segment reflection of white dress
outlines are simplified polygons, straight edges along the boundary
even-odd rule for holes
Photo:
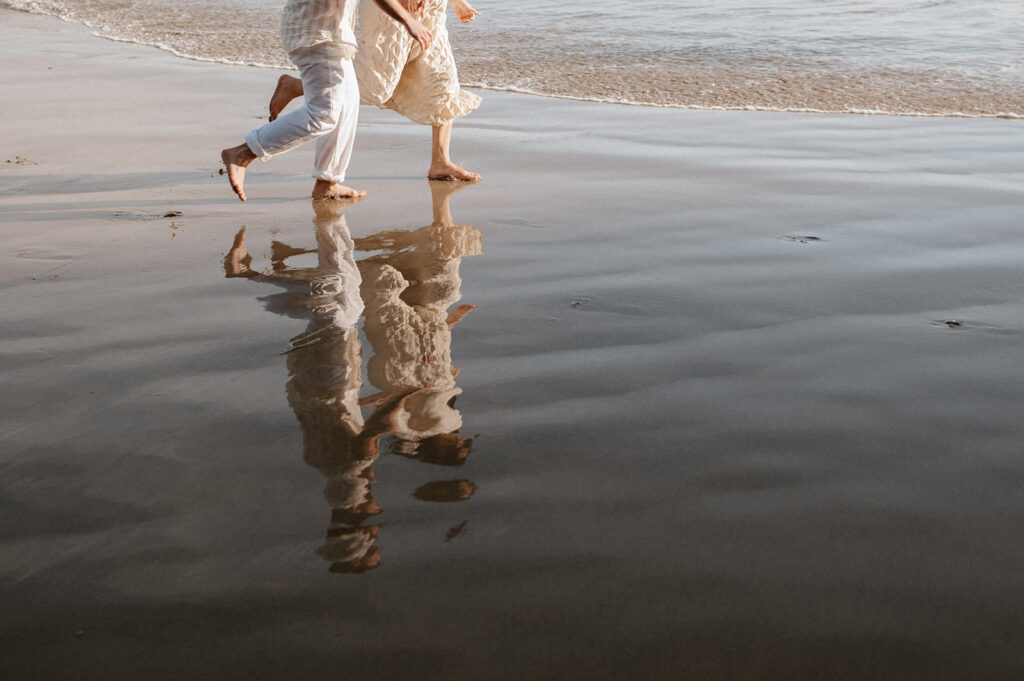
[[[417,123],[435,126],[443,126],[474,111],[480,104],[480,96],[461,90],[446,26],[447,0],[425,0],[425,16],[421,21],[434,37],[425,54],[402,24],[388,16],[371,0],[360,0],[358,50],[354,61],[362,103],[391,109]]]
[[[371,384],[384,391],[402,391],[432,385],[430,390],[412,395],[405,401],[404,408],[396,411],[394,433],[398,439],[417,442],[429,437],[458,430],[462,423],[460,413],[451,406],[452,399],[461,393],[453,375],[451,352],[451,331],[447,323],[448,308],[461,298],[459,268],[462,257],[482,253],[481,234],[477,228],[464,225],[425,227],[417,231],[384,233],[364,242],[364,248],[379,248],[390,252],[361,261],[363,280],[362,289],[366,315],[364,329],[374,351],[367,368]]]

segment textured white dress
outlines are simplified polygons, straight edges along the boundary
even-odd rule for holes
[[[417,123],[434,126],[443,126],[474,111],[480,105],[481,97],[461,89],[446,26],[447,0],[425,0],[425,16],[420,20],[434,37],[426,53],[401,24],[388,16],[371,0],[361,0],[359,10],[358,50],[354,62],[360,91],[361,103],[391,109]]]

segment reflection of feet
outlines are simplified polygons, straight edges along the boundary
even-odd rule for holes
[[[450,226],[454,224],[450,208],[449,199],[455,194],[470,186],[470,183],[449,181],[441,181],[431,180],[429,184],[432,197],[433,226]]]
[[[242,227],[236,235],[232,246],[224,260],[225,275],[227,278],[248,277],[256,276],[258,274],[250,269],[250,264],[252,260],[252,256],[248,254],[245,244],[246,227]]]
[[[312,194],[312,199],[348,199],[365,197],[367,192],[363,190],[359,190],[326,180],[317,179]]]
[[[419,487],[413,494],[417,499],[434,502],[454,502],[467,500],[472,496],[476,488],[471,480],[457,480],[436,481],[427,483]]]
[[[292,76],[286,75],[282,75],[279,79],[276,87],[269,104],[269,121],[273,121],[277,119],[279,115],[286,107],[291,100],[303,94],[303,89],[301,80]]]
[[[272,266],[275,271],[279,271],[285,269],[285,260],[293,256],[316,252],[316,249],[307,249],[295,248],[276,240],[271,242],[271,260]]]
[[[242,201],[246,200],[243,187],[246,167],[254,160],[255,156],[245,143],[236,147],[222,150],[221,157],[226,169],[230,186]]]
[[[361,197],[356,197],[336,199],[332,200],[314,199],[312,202],[313,209],[317,220],[332,220],[338,218],[346,208],[364,199]]]
[[[469,171],[453,163],[449,162],[432,164],[428,172],[428,179],[433,180],[476,182],[481,181],[481,176],[474,172]]]

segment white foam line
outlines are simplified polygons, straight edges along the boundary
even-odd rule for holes
[[[718,106],[691,104],[669,104],[638,101],[619,98],[603,98],[547,93],[519,87],[466,82],[465,86],[479,89],[574,101],[615,104],[619,105],[701,111],[740,111],[786,113],[911,117],[922,118],[955,118],[1024,120],[1024,113],[1002,112],[979,114],[955,111],[943,112],[917,112],[893,111],[878,109],[845,109],[831,110],[802,107],[772,107],[752,105]],[[241,61],[224,58],[210,58],[191,55],[164,43],[146,42],[135,39],[103,34],[100,28],[85,20],[73,19],[61,13],[53,13],[40,10],[31,5],[27,7],[14,7],[6,0],[0,0],[0,4],[15,11],[54,16],[68,23],[74,23],[95,29],[93,35],[110,41],[152,47],[165,51],[177,57],[198,62],[281,70],[296,70],[294,66]]]
[[[92,36],[114,42],[153,47],[169,53],[177,57],[198,62],[272,69],[297,70],[293,65],[271,64],[233,60],[225,58],[213,58],[197,56],[182,52],[171,46],[164,43],[150,42],[103,33],[103,28],[87,20],[73,18],[64,13],[47,11],[39,9],[32,5],[21,7],[12,6],[7,0],[0,0],[0,5],[9,9],[37,15],[53,16],[64,22],[83,26],[93,29]]]
[[[297,71],[295,65],[270,64],[233,60],[226,58],[214,58],[197,56],[182,52],[172,46],[157,42],[147,42],[118,36],[104,35],[97,31],[92,35],[114,42],[125,43],[151,47],[165,51],[177,57],[197,62],[270,69]]]
[[[932,118],[959,118],[1024,120],[1024,113],[1006,112],[985,113],[981,114],[956,111],[940,112],[892,111],[880,109],[839,109],[831,110],[801,107],[772,107],[753,105],[721,106],[690,104],[671,104],[637,101],[618,98],[606,98],[547,93],[514,86],[500,86],[483,83],[467,83],[463,86],[479,89],[574,101],[615,104],[619,105],[645,107],[703,111],[746,111],[759,112],[881,116]]]

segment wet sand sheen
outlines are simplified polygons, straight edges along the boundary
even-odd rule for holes
[[[1021,630],[1020,458],[1021,220],[1024,130],[1019,123],[663,111],[487,94],[484,106],[457,131],[455,154],[485,175],[485,182],[448,198],[452,221],[480,240],[430,241],[439,198],[421,177],[429,143],[423,130],[384,112],[365,110],[351,180],[371,195],[343,212],[364,283],[391,267],[417,280],[399,252],[433,253],[425,270],[457,274],[460,284],[429,290],[423,312],[435,362],[460,370],[454,381],[459,434],[474,441],[461,466],[411,454],[394,432],[382,435],[369,479],[308,461],[309,415],[296,399],[295,375],[331,382],[342,365],[361,378],[360,399],[405,385],[379,386],[389,311],[405,310],[392,296],[355,322],[362,360],[346,364],[287,352],[309,328],[308,300],[265,278],[224,277],[241,226],[252,270],[298,279],[325,270],[317,214],[307,198],[309,154],[300,151],[251,170],[246,206],[238,206],[217,170],[216,151],[259,122],[274,74],[178,61],[147,49],[105,43],[57,22],[4,12],[0,34],[14,98],[0,102],[7,130],[3,157],[36,162],[0,168],[2,240],[0,490],[0,673],[5,678],[251,678],[508,679],[1017,679],[1024,665],[1014,641]],[[338,575],[336,539],[372,525],[380,566]],[[330,472],[359,486],[369,482],[379,515],[339,504]],[[103,91],[120,85],[124,115],[113,126]],[[477,306],[446,333],[440,320],[462,304]],[[134,153],[144,143],[161,150],[156,167]]]

